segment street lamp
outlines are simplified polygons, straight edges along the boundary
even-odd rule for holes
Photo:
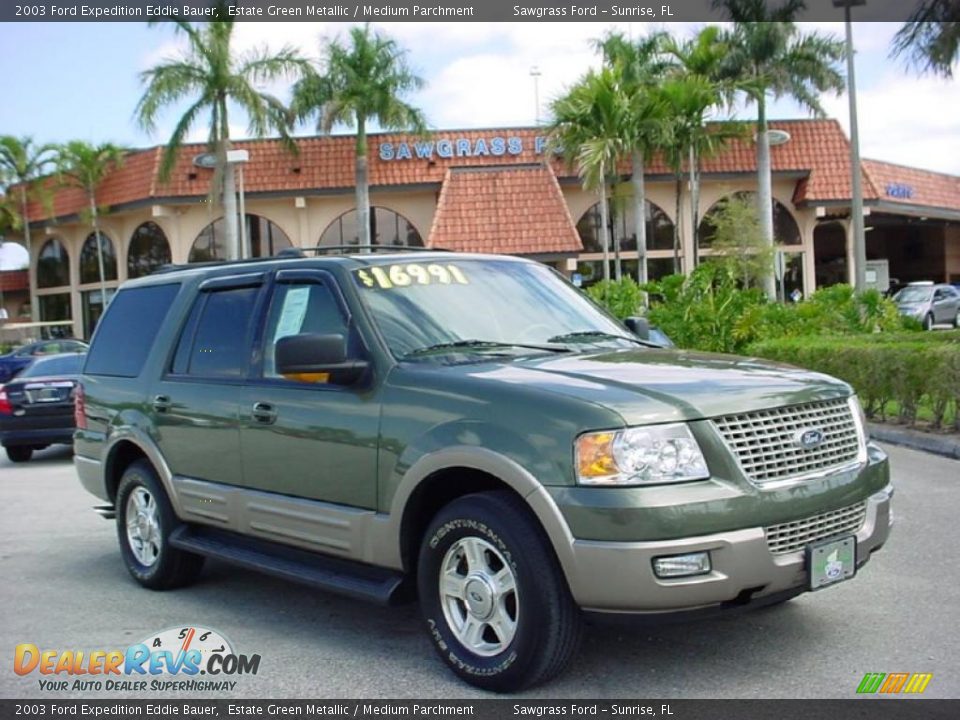
[[[529,73],[533,79],[534,83],[535,111],[535,125],[540,126],[540,113],[539,90],[539,78],[542,74],[537,66],[532,66]]]
[[[853,276],[855,290],[862,293],[866,288],[866,275],[865,268],[866,262],[865,235],[863,215],[863,201],[856,98],[856,92],[851,15],[851,7],[865,5],[867,0],[832,0],[834,7],[844,8],[850,128],[850,150],[852,193],[851,204],[854,275]]]
[[[241,259],[252,256],[252,248],[248,248],[245,206],[245,197],[243,165],[249,161],[249,152],[246,150],[231,150],[226,153],[227,164],[237,166],[239,172],[238,176],[239,188],[239,250],[238,257]]]

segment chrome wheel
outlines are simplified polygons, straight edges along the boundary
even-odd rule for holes
[[[146,488],[140,486],[133,489],[127,500],[126,507],[126,530],[128,545],[137,561],[143,566],[150,567],[156,562],[160,552],[161,542],[161,534],[158,507],[155,499]]]
[[[487,541],[477,537],[465,537],[454,543],[447,551],[441,564],[439,586],[441,604],[446,621],[451,631],[464,647],[480,656],[494,656],[504,651],[516,635],[519,607],[516,579],[510,566],[499,551]]]

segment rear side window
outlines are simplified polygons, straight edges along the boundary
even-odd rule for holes
[[[110,303],[101,321],[88,354],[85,369],[85,374],[127,377],[136,377],[140,374],[160,328],[180,288],[180,284],[165,284],[126,289],[117,293]]]
[[[185,374],[190,376],[235,378],[245,375],[250,355],[249,330],[259,287],[242,287],[201,293],[185,325],[175,356],[172,370],[174,374]]]

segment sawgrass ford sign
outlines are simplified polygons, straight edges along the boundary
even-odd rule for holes
[[[544,136],[537,136],[531,141],[515,136],[494,136],[475,138],[461,137],[449,137],[424,139],[419,141],[385,142],[379,145],[379,159],[384,161],[423,160],[461,158],[465,157],[518,156],[531,151],[538,156],[545,152],[548,139]]]

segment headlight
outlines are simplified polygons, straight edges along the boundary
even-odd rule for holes
[[[629,428],[619,431],[587,433],[577,438],[575,457],[578,482],[583,485],[625,486],[677,482],[704,479],[710,476],[702,452],[686,424],[674,424]]]

